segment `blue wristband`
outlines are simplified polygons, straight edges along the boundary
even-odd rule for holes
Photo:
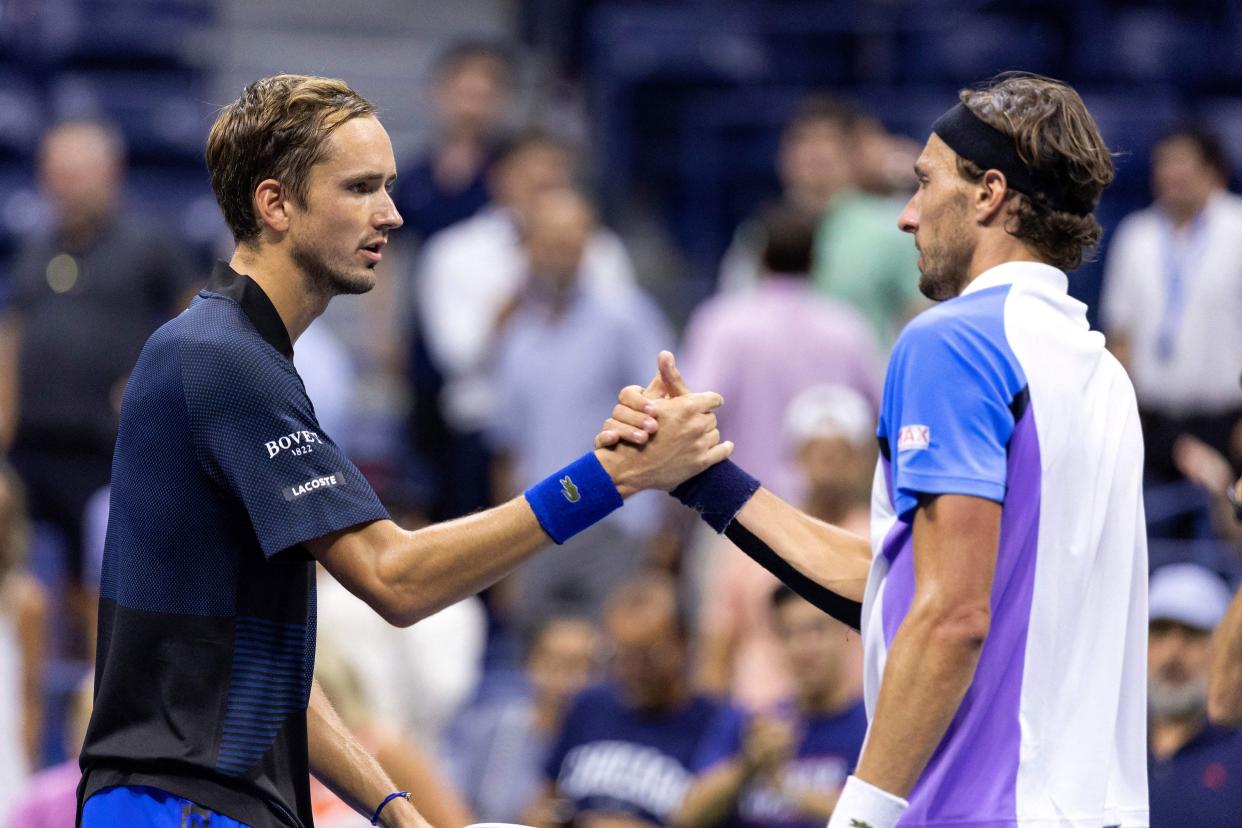
[[[729,460],[725,460],[688,479],[672,490],[670,494],[688,507],[698,512],[705,522],[718,534],[723,534],[737,514],[760,486],[760,482]]]
[[[588,528],[624,504],[613,481],[592,451],[526,490],[525,496],[543,529],[557,544],[561,544],[578,533]]]
[[[371,826],[377,826],[381,812],[388,803],[397,798],[404,798],[409,802],[410,796],[409,791],[398,791],[390,794],[382,801],[376,809],[370,821]]]

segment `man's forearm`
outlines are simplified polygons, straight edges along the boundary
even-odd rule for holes
[[[311,772],[346,803],[369,819],[378,805],[395,789],[395,785],[374,757],[365,750],[337,715],[318,683],[314,680],[307,715],[308,749]],[[430,828],[411,803],[399,797],[382,810],[380,824],[392,828]]]
[[[871,561],[871,548],[868,539],[811,517],[765,489],[760,487],[737,515],[738,522],[770,547],[784,560],[805,576],[842,597],[858,602],[862,602]]]
[[[1208,714],[1215,723],[1235,726],[1242,724],[1242,589],[1233,598],[1225,618],[1218,627],[1214,637],[1212,660],[1209,682]]]
[[[983,640],[978,625],[968,620],[939,620],[929,613],[920,613],[915,607],[899,628],[888,654],[871,729],[855,775],[861,779],[896,796],[906,799],[944,735],[973,679]]]

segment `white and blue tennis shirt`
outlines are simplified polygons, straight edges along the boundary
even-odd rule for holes
[[[866,702],[873,714],[889,648],[915,596],[912,526],[921,497],[950,493],[982,497],[1004,505],[991,602],[992,620],[973,683],[910,797],[911,807],[899,825],[986,828],[1092,828],[1148,825],[1146,770],[1146,539],[1141,487],[1143,448],[1134,392],[1125,372],[1086,321],[1086,306],[1067,295],[1067,276],[1052,266],[1013,261],[990,269],[973,280],[963,294],[926,311],[910,323],[896,345],[888,368],[878,431],[881,449],[873,493],[872,528],[873,559],[863,609]]]

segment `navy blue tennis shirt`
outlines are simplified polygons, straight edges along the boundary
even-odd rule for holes
[[[293,361],[290,337],[270,300],[256,282],[221,263],[188,309],[150,336],[126,385],[113,464],[110,512],[103,565],[94,709],[81,758],[79,805],[102,788],[120,785],[154,786],[256,827],[311,826],[306,717],[315,653],[315,571],[303,543],[341,529],[389,517],[368,483],[319,425]]]

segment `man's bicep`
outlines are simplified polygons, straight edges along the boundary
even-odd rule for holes
[[[405,532],[391,520],[377,520],[333,532],[305,542],[306,549],[338,582],[388,620],[396,607],[396,595],[383,571],[383,550],[399,545]]]
[[[211,350],[183,358],[183,382],[195,448],[203,471],[243,507],[265,554],[269,556],[338,530],[389,517],[369,484],[345,454],[319,426],[299,377],[285,361],[249,344],[214,344]]]
[[[916,511],[913,526],[913,541],[917,599],[927,601],[949,612],[967,611],[989,606],[999,544],[1002,506],[994,500],[967,495],[945,494],[925,499]]]

